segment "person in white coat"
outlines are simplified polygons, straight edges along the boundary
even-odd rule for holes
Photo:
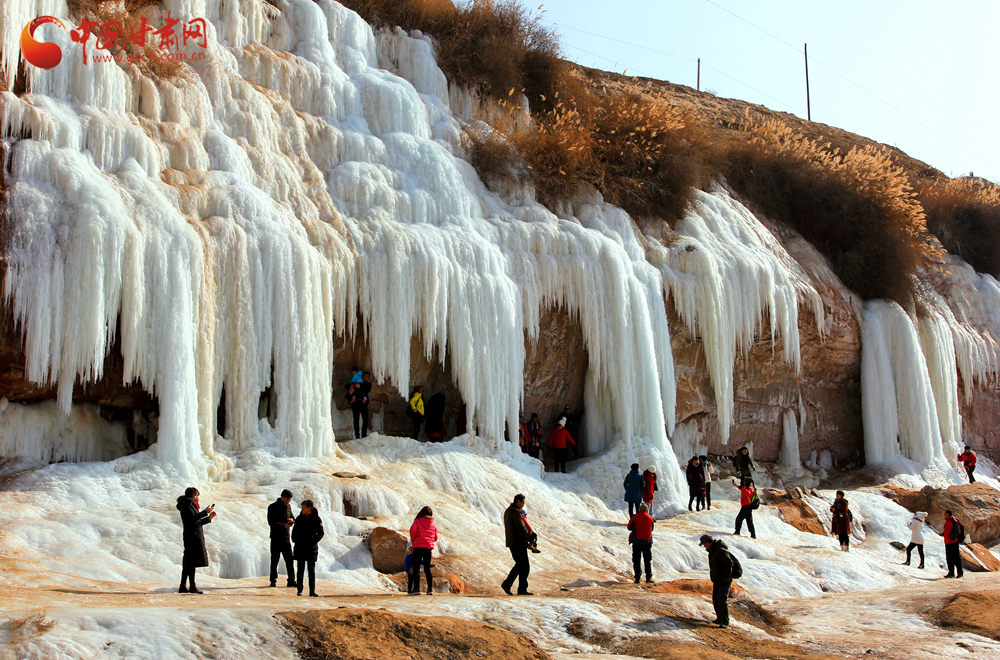
[[[927,513],[925,512],[916,512],[907,526],[911,532],[911,541],[906,548],[906,559],[902,565],[910,565],[912,549],[917,548],[920,558],[919,570],[924,568],[924,557],[923,542],[924,544],[923,529]]]
[[[713,464],[709,461],[707,455],[701,455],[700,457],[701,463],[704,469],[705,477],[705,483],[706,501],[707,509],[711,509],[711,488],[712,476],[715,473]]]

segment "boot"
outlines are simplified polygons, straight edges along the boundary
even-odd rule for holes
[[[918,567],[918,569],[924,569],[924,564],[925,563],[921,562]]]
[[[910,566],[910,560],[905,560],[907,561],[902,562],[902,565],[906,566]]]

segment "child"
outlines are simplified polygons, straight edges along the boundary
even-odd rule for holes
[[[404,570],[408,579],[407,593],[410,595],[417,595],[420,593],[414,589],[414,582],[412,560],[412,541],[408,540],[408,542],[404,558]]]
[[[530,534],[528,542],[528,547],[534,553],[540,553],[540,551],[537,547],[537,533],[534,533],[533,530],[527,520],[526,508],[521,508],[520,511],[525,524]]]

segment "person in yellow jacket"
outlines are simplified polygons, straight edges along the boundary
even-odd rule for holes
[[[407,414],[413,420],[414,428],[412,438],[417,440],[424,417],[424,403],[422,397],[423,386],[417,385],[410,397],[407,410]]]

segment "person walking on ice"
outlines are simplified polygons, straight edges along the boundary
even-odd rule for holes
[[[844,491],[837,490],[836,495],[836,499],[829,509],[833,515],[831,529],[832,533],[838,537],[841,550],[845,552],[849,551],[850,543],[851,525],[853,521],[853,515],[849,509],[849,502],[846,500]]]
[[[733,459],[733,464],[738,476],[741,480],[753,478],[752,471],[757,467],[750,456],[749,449],[743,445]]]
[[[706,473],[699,457],[694,455],[689,461],[685,469],[687,482],[689,487],[689,497],[688,510],[692,511],[692,503],[696,503],[696,510],[699,511],[703,509],[705,505],[705,483]]]
[[[652,517],[654,494],[658,489],[657,483],[656,466],[650,466],[641,474],[643,482],[642,499],[645,504]]]
[[[740,501],[741,507],[735,522],[735,535],[740,536],[743,523],[745,520],[752,539],[756,539],[755,528],[753,520],[753,510],[759,507],[759,500],[752,479],[744,478],[739,485],[734,479],[732,484],[740,490]]]
[[[183,496],[178,497],[176,507],[180,513],[183,526],[183,541],[184,549],[182,561],[182,576],[178,593],[185,593],[202,594],[195,584],[195,572],[197,567],[205,567],[209,565],[203,527],[216,517],[213,504],[204,510],[200,510],[199,500],[200,492],[195,487],[188,487]]]
[[[640,563],[644,563],[647,584],[652,583],[651,558],[652,533],[655,522],[647,512],[646,504],[641,504],[637,513],[631,517],[627,527],[631,531],[630,540],[632,544],[632,558],[635,584],[639,584],[642,573]]]
[[[906,559],[902,564],[909,566],[911,558],[911,552],[915,548],[919,551],[920,563],[917,569],[924,569],[924,551],[923,547],[924,541],[923,530],[927,514],[924,512],[916,512],[910,521],[908,527],[911,532],[911,540],[906,549]]]
[[[742,577],[742,568],[739,562],[729,551],[725,543],[708,535],[702,535],[699,542],[708,552],[709,558],[710,579],[713,586],[713,604],[716,615],[715,623],[722,628],[727,628],[730,622],[727,601],[733,580]]]
[[[968,477],[970,483],[975,483],[974,473],[977,462],[976,454],[974,453],[969,445],[965,445],[963,453],[959,454],[957,457],[958,461],[962,463]]]
[[[645,484],[643,479],[639,472],[639,463],[632,463],[630,472],[626,476],[623,483],[623,487],[625,491],[624,499],[628,504],[629,518],[631,519],[639,509]]]
[[[551,432],[549,444],[550,449],[554,451],[554,460],[553,471],[557,472],[566,473],[565,469],[568,450],[568,446],[576,446],[576,442],[565,427],[567,419],[563,416],[558,422],[556,428]]]
[[[279,498],[267,507],[267,520],[270,531],[270,587],[277,587],[278,569],[279,562],[283,557],[286,568],[286,587],[293,587],[297,586],[290,542],[289,531],[294,523],[294,519],[290,503],[292,499],[292,492],[286,489],[281,492]]]
[[[433,595],[433,586],[431,568],[431,557],[438,535],[431,507],[425,505],[418,513],[410,527],[409,533],[412,546],[412,560],[408,590],[409,594],[420,594],[420,569],[423,565],[427,583],[427,595]]]
[[[943,531],[938,534],[944,538],[948,573],[944,578],[962,578],[964,574],[960,553],[961,543],[965,541],[965,534],[964,527],[958,518],[954,517],[951,510],[946,510]]]
[[[303,582],[306,570],[308,568],[309,596],[314,597],[318,596],[315,590],[315,566],[318,559],[318,544],[325,534],[322,521],[311,499],[301,503],[301,513],[295,520],[292,530],[292,540],[294,544],[294,557],[297,562],[297,595],[301,596],[303,592]]]
[[[701,455],[700,458],[705,474],[705,495],[706,509],[711,510],[711,488],[712,476],[714,473],[714,466],[708,459],[707,455]]]
[[[530,571],[530,563],[528,557],[528,545],[531,533],[528,529],[521,511],[524,507],[526,499],[523,494],[517,494],[504,513],[503,517],[506,541],[506,545],[510,551],[515,564],[501,585],[504,592],[508,595],[512,595],[511,590],[516,578],[518,582],[517,595],[534,595],[528,591],[528,578]]]

